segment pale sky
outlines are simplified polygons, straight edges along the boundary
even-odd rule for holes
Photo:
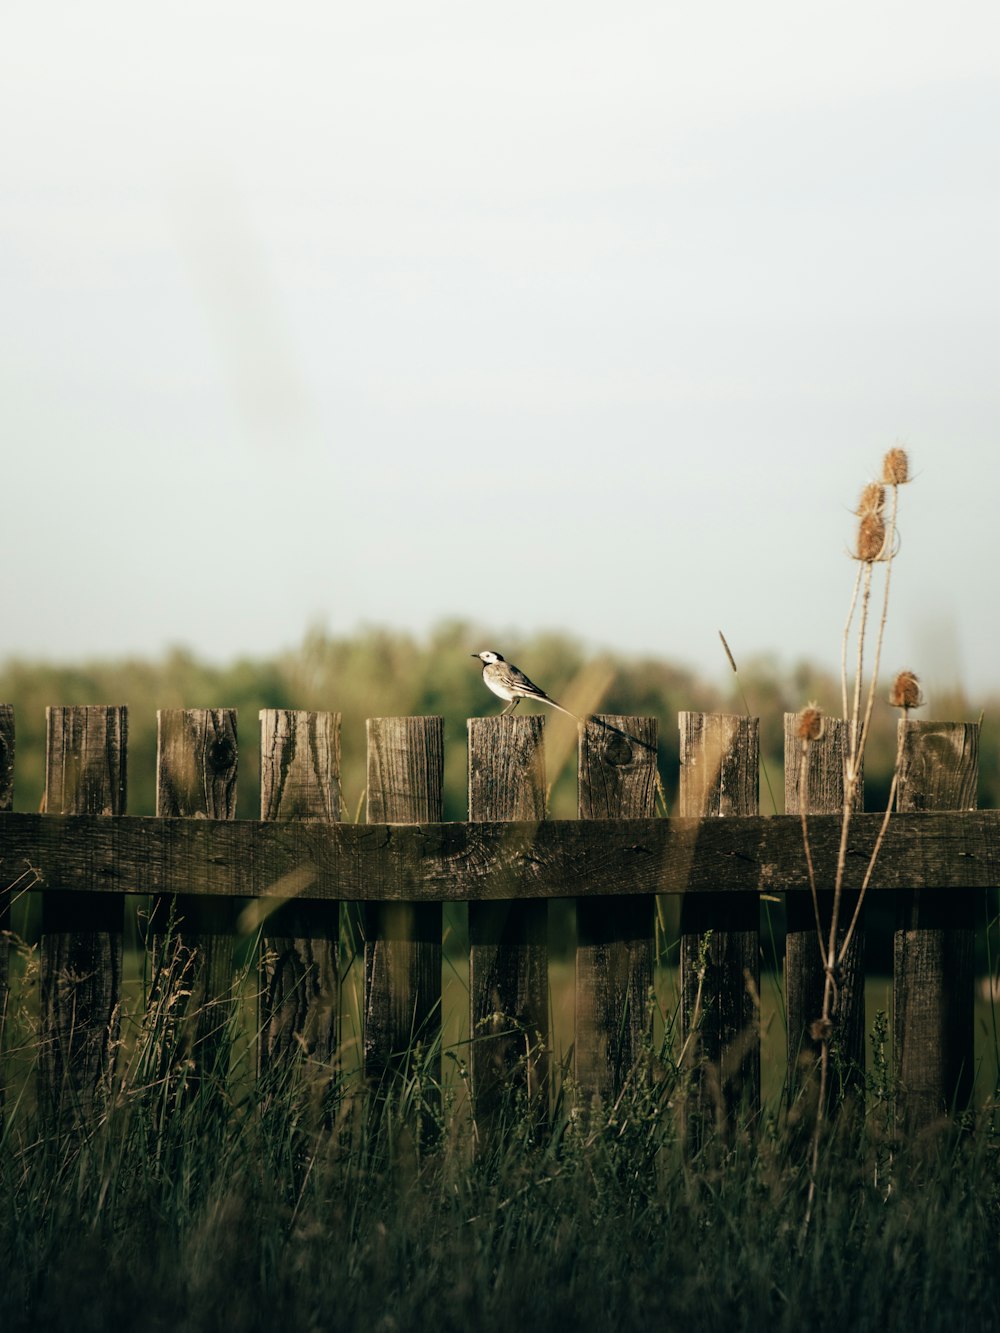
[[[854,568],[847,555],[857,494],[894,442],[909,448],[917,480],[904,491],[885,664],[979,691],[1000,685],[997,603],[1000,388],[1000,8],[991,3],[565,3],[296,3],[38,3],[0,10],[0,418],[3,435],[0,656],[154,655],[177,643],[215,661],[294,646],[311,624],[344,634],[366,622],[422,631],[443,617],[464,617],[503,632],[564,628],[596,647],[665,655],[723,677],[719,627],[742,661],[759,652],[835,667]]]

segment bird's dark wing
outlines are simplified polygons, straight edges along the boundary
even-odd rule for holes
[[[513,685],[527,697],[532,697],[548,700],[549,696],[539,687],[532,682],[520,669],[507,664]]]

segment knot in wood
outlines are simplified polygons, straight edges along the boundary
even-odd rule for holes
[[[632,760],[633,755],[631,746],[625,736],[615,735],[608,739],[604,748],[604,756],[605,762],[614,767],[623,767],[628,765]]]
[[[229,770],[233,765],[235,757],[235,748],[231,740],[227,736],[211,741],[207,749],[207,755],[208,765],[213,773],[223,773]]]

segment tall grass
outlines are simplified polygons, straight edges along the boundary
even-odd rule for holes
[[[813,1221],[803,1244],[800,1226],[808,1184],[809,1108],[802,1102],[787,1115],[779,1098],[756,1128],[685,1151],[677,1123],[686,1088],[669,1014],[637,1077],[613,1109],[576,1107],[567,1061],[557,1062],[551,1130],[538,1135],[534,1117],[515,1103],[505,1109],[505,1133],[473,1140],[463,1083],[465,1042],[450,1043],[445,1064],[456,1072],[438,1096],[414,1051],[405,1084],[386,1100],[371,1101],[353,1067],[351,1043],[336,1077],[302,1059],[276,1077],[258,1079],[253,1061],[255,972],[245,972],[219,1012],[227,1040],[213,1042],[214,1064],[189,1081],[192,1053],[172,1008],[163,982],[123,1025],[115,1075],[99,1116],[85,1128],[45,1126],[32,1106],[30,1064],[37,1040],[30,1010],[31,962],[14,987],[8,1040],[14,1054],[0,1158],[0,1226],[4,1277],[0,1327],[16,1330],[531,1329],[561,1326],[585,1329],[692,1328],[996,1328],[999,1321],[1000,1139],[986,1109],[962,1131],[944,1130],[916,1145],[893,1139],[892,1092],[883,1064],[874,1061],[864,1116],[823,1140]],[[434,1136],[420,1133],[418,1112],[438,1117]]]

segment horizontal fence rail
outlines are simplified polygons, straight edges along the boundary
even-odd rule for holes
[[[449,901],[665,894],[806,893],[809,889],[798,816],[481,823],[338,825],[93,816],[14,815],[0,817],[0,855],[9,878],[33,868],[43,884],[90,893],[189,894],[221,897]],[[925,812],[892,816],[869,892],[925,886],[961,892],[996,887],[1000,879],[1000,811]],[[858,890],[883,819],[879,813],[853,817],[845,885]],[[840,817],[810,816],[809,837],[817,877],[832,882],[840,836]]]
[[[341,1051],[341,903],[350,904],[364,976],[359,1060],[369,1087],[387,1093],[421,1050],[433,1083],[440,1082],[443,902],[469,903],[470,1096],[479,1135],[490,1134],[502,1103],[515,1094],[542,1125],[550,1091],[547,899],[571,899],[576,920],[574,1081],[582,1106],[612,1102],[641,1070],[649,1049],[658,896],[679,896],[680,1044],[694,1075],[683,1122],[696,1140],[711,1120],[723,1127],[760,1112],[760,895],[785,895],[788,1091],[791,1098],[818,1057],[812,1031],[823,983],[800,811],[805,811],[821,914],[827,911],[841,847],[843,728],[834,723],[801,764],[792,717],[786,723],[786,815],[758,815],[759,728],[755,719],[682,713],[680,817],[653,818],[657,782],[655,718],[605,716],[579,724],[579,819],[545,819],[544,718],[492,717],[469,722],[469,820],[442,823],[443,723],[441,718],[381,718],[368,722],[367,823],[341,823],[340,715],[268,709],[261,714],[261,819],[234,820],[238,751],[234,710],[165,710],[159,714],[156,817],[126,815],[127,711],[123,708],[50,708],[44,815],[13,812],[14,711],[0,705],[0,992],[7,992],[10,888],[28,886],[41,895],[39,1108],[51,1118],[87,1117],[108,1087],[121,1012],[124,897],[149,896],[152,975],[146,1005],[161,1003],[164,985],[181,977],[191,1019],[189,1084],[196,1087],[226,1055],[217,1015],[235,974],[234,942],[252,920],[261,925],[258,1073],[269,1078],[301,1055],[331,1080]],[[978,727],[901,721],[899,807],[888,823],[869,891],[895,895],[894,1046],[901,1121],[915,1129],[968,1102],[973,1073],[972,968],[976,895],[1000,884],[1000,812],[975,810]],[[837,1041],[842,1096],[862,1089],[865,913],[841,972]],[[885,818],[858,810],[851,816],[843,890],[854,905]],[[168,1021],[188,1022],[181,1004]]]

